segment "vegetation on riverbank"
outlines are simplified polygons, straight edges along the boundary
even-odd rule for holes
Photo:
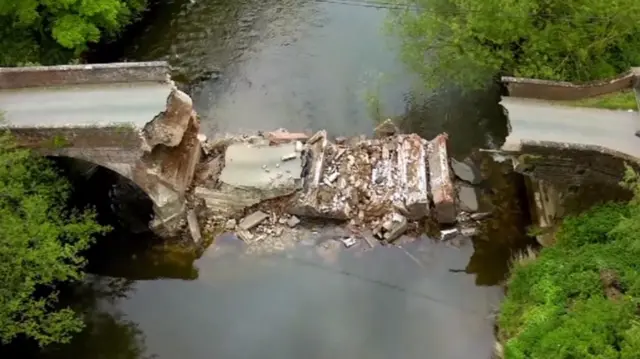
[[[133,21],[146,7],[146,0],[36,0],[30,1],[8,0],[0,0],[0,66],[18,66],[32,64],[50,65],[67,63],[78,58],[92,44],[104,39],[114,38],[127,25]]]
[[[626,183],[636,194],[630,203],[611,203],[597,206],[578,216],[566,218],[556,236],[556,243],[540,252],[534,261],[528,255],[526,260],[516,260],[507,284],[507,294],[498,319],[499,339],[504,346],[505,359],[532,358],[551,358],[558,359],[581,358],[614,358],[627,359],[638,358],[640,347],[640,188],[637,175],[629,171]]]
[[[604,95],[575,101],[568,101],[563,103],[573,106],[584,107],[618,110],[631,110],[638,111],[638,106],[636,102],[635,93],[631,90],[626,91],[622,91]]]
[[[477,1],[455,0],[397,0],[408,6],[403,10],[398,10],[393,18],[390,30],[398,35],[403,42],[403,56],[410,66],[419,73],[430,88],[439,88],[446,85],[471,86],[482,86],[499,74],[567,81],[586,81],[613,77],[640,63],[640,2],[633,0],[582,0],[560,1],[532,0],[515,1],[489,0]]]
[[[18,337],[30,338],[43,346],[51,343],[68,341],[72,334],[81,330],[84,322],[70,308],[60,308],[58,304],[58,293],[55,286],[63,282],[80,280],[83,275],[82,268],[86,262],[81,254],[92,243],[94,236],[108,230],[96,223],[93,211],[72,211],[65,208],[70,191],[69,183],[62,179],[46,159],[32,155],[29,151],[15,147],[9,134],[0,132],[0,282],[2,286],[0,293],[0,342],[5,344]]]

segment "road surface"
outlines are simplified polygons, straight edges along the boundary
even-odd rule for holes
[[[0,90],[0,111],[4,112],[4,117],[10,126],[17,127],[51,126],[56,127],[67,126],[106,125],[110,124],[125,123],[141,126],[150,121],[160,112],[165,109],[166,100],[171,90],[170,84],[146,82],[144,83],[130,83],[87,85]]]
[[[640,138],[635,136],[635,132],[640,130],[640,115],[636,112],[575,107],[556,105],[545,101],[508,97],[504,97],[501,103],[508,111],[512,130],[505,144],[515,143],[521,140],[549,141],[602,146],[634,156],[640,157]]]

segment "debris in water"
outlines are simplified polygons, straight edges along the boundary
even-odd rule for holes
[[[290,153],[292,154],[283,155],[281,159],[283,162],[292,160],[298,157],[297,153]]]
[[[199,244],[201,242],[202,238],[200,228],[195,211],[192,209],[187,212],[187,221],[191,236],[195,244]]]
[[[231,230],[235,229],[236,225],[237,225],[237,221],[234,219],[230,219],[226,221],[225,225],[225,229],[227,230]]]
[[[240,229],[245,230],[249,230],[255,227],[265,220],[269,217],[269,215],[261,211],[256,211],[242,219],[239,224]]]
[[[472,220],[479,221],[483,220],[491,216],[491,213],[487,212],[481,212],[479,213],[472,213],[470,217]]]
[[[441,238],[439,238],[443,241],[456,237],[459,233],[459,230],[456,228],[452,228],[450,229],[446,229],[441,231]]]
[[[351,247],[357,243],[357,240],[353,237],[348,237],[344,238],[340,238],[340,241],[344,244],[346,248],[350,248]]]

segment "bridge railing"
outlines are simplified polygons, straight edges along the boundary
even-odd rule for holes
[[[617,92],[632,88],[636,93],[636,99],[639,100],[638,95],[640,92],[640,84],[638,80],[640,77],[640,68],[632,68],[629,71],[607,80],[579,83],[546,80],[505,76],[501,78],[502,83],[506,85],[509,96],[527,98],[557,101],[565,101],[578,100]]]
[[[164,61],[155,61],[153,62],[129,62],[100,64],[45,66],[0,68],[0,89],[12,89],[55,86],[96,84],[142,82],[170,82],[170,65]]]

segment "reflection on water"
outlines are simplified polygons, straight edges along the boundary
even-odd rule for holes
[[[213,247],[195,263],[199,272],[198,279],[190,281],[168,279],[148,281],[127,282],[101,277],[93,278],[92,290],[96,293],[107,284],[116,284],[118,289],[105,294],[112,301],[102,300],[89,306],[89,326],[73,343],[50,352],[48,358],[202,358],[380,358],[488,358],[492,348],[492,323],[490,315],[502,296],[500,287],[476,287],[474,275],[449,271],[465,266],[474,249],[470,243],[462,241],[459,248],[425,239],[399,248],[380,248],[357,255],[340,247],[333,247],[337,252],[333,263],[319,255],[314,245],[301,246],[293,251],[261,258],[228,252],[222,257],[215,257]]]

